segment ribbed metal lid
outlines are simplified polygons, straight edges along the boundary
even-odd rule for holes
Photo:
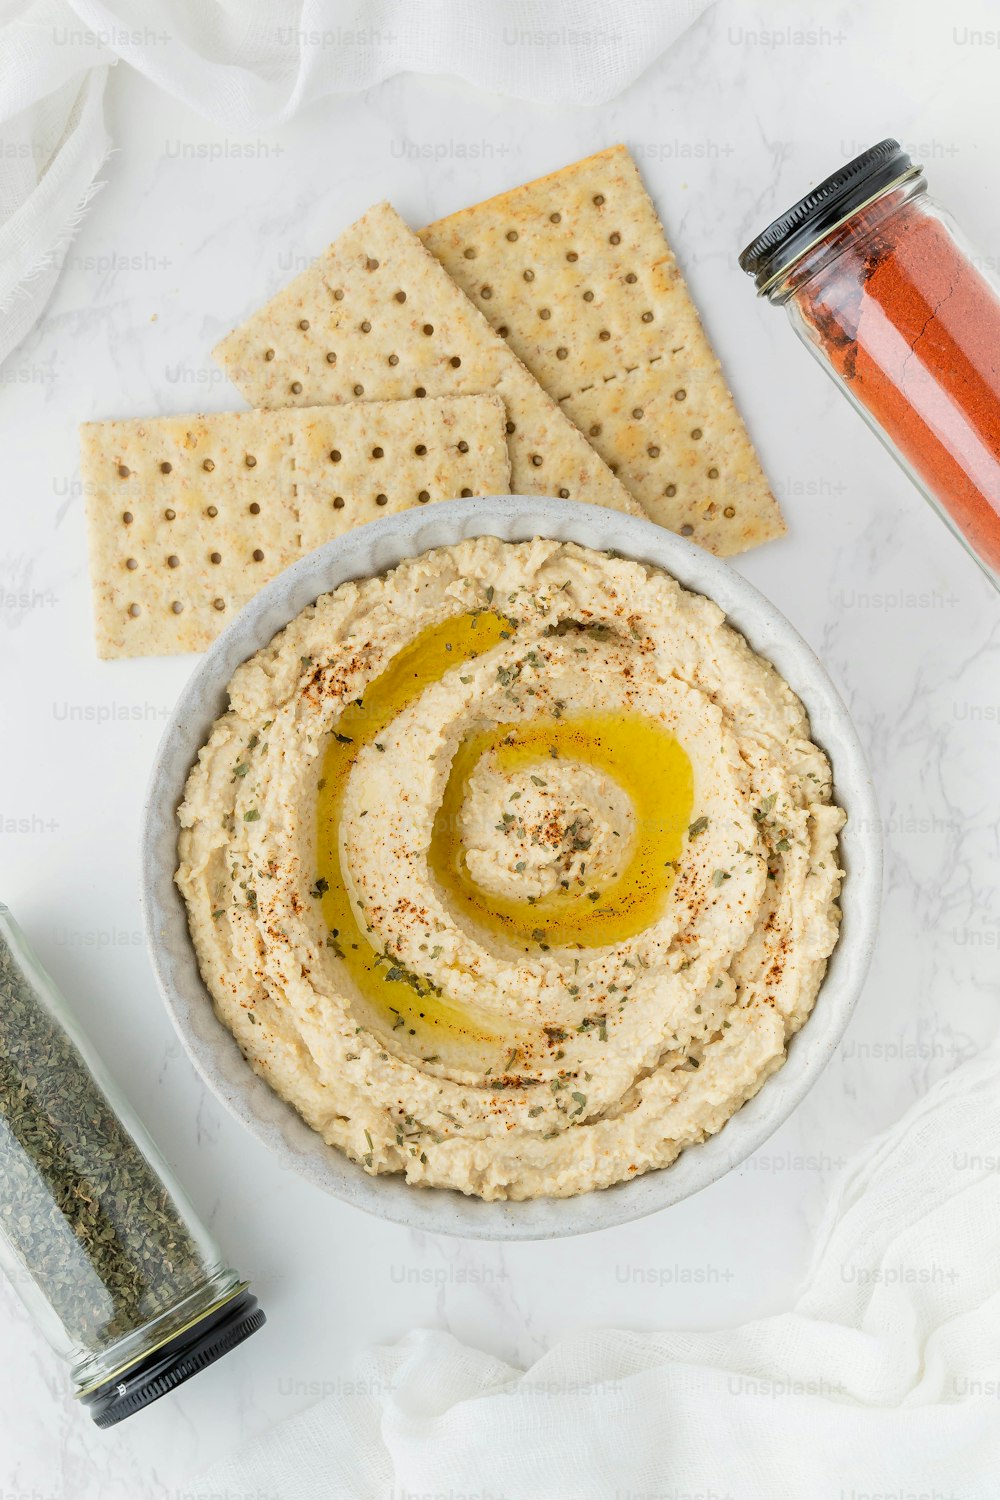
[[[830,176],[757,235],[738,256],[741,268],[754,277],[758,291],[762,292],[811,246],[858,208],[895,183],[920,171],[895,139],[888,138],[865,151]]]
[[[80,1398],[89,1408],[94,1421],[101,1429],[113,1426],[165,1395],[229,1352],[259,1329],[266,1322],[265,1315],[250,1291],[242,1291],[164,1345],[105,1383],[86,1392]]]

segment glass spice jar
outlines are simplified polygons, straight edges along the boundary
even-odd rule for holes
[[[994,583],[1000,589],[1000,291],[965,244],[951,218],[927,194],[923,171],[895,141],[888,138],[851,161],[765,229],[739,255],[740,266],[755,278],[759,294],[786,308],[795,330]]]
[[[70,1365],[73,1388],[100,1427],[109,1427],[151,1403],[236,1346],[265,1323],[264,1315],[247,1286],[227,1265],[138,1119],[107,1074],[6,907],[0,904],[0,1263],[54,1349]]]

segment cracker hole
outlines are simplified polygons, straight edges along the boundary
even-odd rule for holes
[[[725,506],[723,513],[726,518],[732,518],[736,515],[735,507],[731,506]]]
[[[399,357],[395,354],[391,354],[388,358],[388,364],[394,368],[399,362]]]
[[[176,517],[176,510],[169,508],[164,511],[164,516],[167,521],[173,521]]]
[[[687,393],[685,389],[682,388],[675,391],[674,396],[676,400],[681,401],[685,400]]]
[[[335,289],[333,295],[335,300],[339,301],[344,299],[344,293],[342,289]]]
[[[632,410],[632,415],[634,419],[639,420],[643,418],[644,414],[644,409],[641,407],[637,407]]]
[[[225,610],[226,606],[225,600],[221,598],[217,598],[213,600],[213,606],[215,610],[220,611]]]
[[[531,454],[531,462],[533,466],[538,467],[542,465],[542,456],[538,454]]]
[[[690,523],[686,523],[680,527],[680,535],[687,537],[693,535],[694,528]]]
[[[601,206],[605,203],[605,198],[603,194],[596,194],[593,198],[593,203],[597,206]]]
[[[172,614],[178,615],[182,612],[184,607],[181,602],[175,600],[170,607]]]
[[[647,449],[647,453],[652,458],[657,458],[660,454],[660,448],[656,445],[650,445]]]
[[[512,421],[508,420],[505,425],[505,430],[508,435],[513,434],[516,430],[516,424]]]
[[[253,515],[259,515],[261,507],[258,502],[254,502],[249,505],[249,513]]]
[[[564,499],[569,498],[570,494],[569,490],[565,488],[560,488],[558,492],[559,497]]]
[[[641,320],[645,323],[649,323],[653,321],[653,312],[648,310],[643,312]]]
[[[342,456],[340,450],[334,449],[329,452],[329,458],[333,463],[337,463],[341,461]]]
[[[488,300],[492,297],[492,288],[488,285],[484,285],[480,291],[481,298]]]
[[[422,328],[422,331],[425,336],[431,336],[434,332],[434,326],[429,323],[425,323]]]
[[[719,469],[714,466],[708,469],[707,476],[711,479],[717,479],[719,476]]]
[[[372,325],[370,321],[366,319],[360,325],[360,330],[365,333],[370,333]]]
[[[464,250],[464,258],[472,260],[476,255],[476,249],[470,246]]]
[[[467,488],[463,488],[460,492],[461,497],[466,498],[471,497],[473,493],[472,489]]]
[[[384,455],[384,451],[381,446],[377,446],[372,449],[371,457],[374,459],[381,459]]]
[[[664,492],[665,496],[672,498],[677,494],[677,488],[675,484],[671,483],[666,486]]]
[[[585,290],[583,293],[583,300],[591,303],[594,299],[594,295],[593,291],[589,290]]]
[[[557,224],[561,222],[561,214],[558,212],[552,212],[549,217],[551,223]]]
[[[344,508],[345,502],[343,497],[338,495],[339,496],[334,497],[333,503],[333,507],[338,510]]]
[[[214,471],[215,465],[213,460],[207,457],[203,462],[202,467],[205,472],[210,472]]]
[[[122,514],[122,520],[125,525],[130,525],[133,520],[133,514],[127,511]]]
[[[301,319],[298,324],[299,329],[303,331],[307,331],[310,326],[308,319]]]
[[[395,300],[399,303],[405,303],[406,299],[406,293],[402,290],[398,290],[395,294]]]
[[[128,615],[133,618],[138,617],[140,613],[140,605],[133,603],[128,608]]]
[[[551,311],[546,307],[544,307],[539,310],[539,317],[543,320],[549,320],[551,316]]]
[[[509,331],[507,325],[499,325],[497,329],[498,334],[502,337],[506,337]]]
[[[510,242],[514,242],[518,240],[518,232],[515,230],[509,230],[506,234],[506,239]]]
[[[331,365],[335,365],[337,361],[337,354],[331,351],[326,353],[326,362]]]
[[[602,424],[596,423],[589,428],[589,435],[593,437],[599,436],[602,430],[601,425]]]
[[[245,463],[248,468],[252,468],[256,466],[257,460],[255,456],[251,454],[247,454],[245,457]]]
[[[366,269],[370,271],[378,270],[379,266],[379,261],[375,258],[369,257],[366,262]]]
[[[579,258],[578,253],[574,251],[569,251],[566,255],[566,260],[573,263],[577,262]]]
[[[631,284],[635,284],[637,280],[637,277],[635,273],[629,272],[625,277],[626,283]]]
[[[460,440],[457,446],[459,452],[466,453],[469,451],[469,444],[464,440]]]
[[[600,341],[608,341],[611,336],[609,331],[605,329],[600,331],[599,336]]]
[[[527,282],[532,282],[535,278],[535,272],[531,269],[526,269],[523,273],[523,279]]]
[[[290,393],[297,395],[302,393],[302,386],[300,382],[296,381],[290,385]]]
[[[118,467],[118,473],[121,478],[128,478],[131,472],[127,466],[121,463]]]
[[[414,389],[414,396],[420,398],[426,397],[426,388],[419,386]]]
[[[568,358],[568,348],[560,346],[556,351],[556,357],[561,360]]]
[[[700,427],[696,427],[691,430],[690,436],[694,440],[698,440],[702,438],[703,432]]]
[[[206,508],[206,515],[211,518],[215,518],[218,514],[217,506],[211,505]]]
[[[165,461],[160,464],[160,472],[166,475],[172,472],[172,463]]]
[[[414,453],[418,456],[422,456],[426,455],[427,451],[426,445],[422,444],[417,444],[414,449]]]
[[[375,501],[376,505],[381,507],[384,506],[388,503],[388,499],[387,495],[383,493],[376,494]]]
[[[219,565],[222,560],[221,554],[218,552],[214,552],[210,554],[210,562],[214,565]]]
[[[273,348],[269,348],[264,351],[264,359],[269,362],[274,360],[275,352]]]
[[[457,368],[461,366],[462,362],[460,357],[456,355],[451,357],[450,364],[453,368]]]
[[[131,557],[126,560],[126,565],[127,570],[132,571],[136,570],[138,566],[137,560]]]
[[[364,386],[361,384],[355,384],[353,387],[353,394],[358,397],[362,396],[364,393]]]
[[[618,245],[621,241],[621,237],[618,232],[614,232],[609,237],[609,242],[613,245]]]
[[[417,499],[421,503],[426,503],[430,498],[429,492],[426,489],[419,491]]]
[[[260,562],[264,560],[264,552],[258,548],[252,552],[252,557],[255,562]]]
[[[167,566],[173,569],[180,565],[180,558],[176,555],[170,555],[167,559]]]

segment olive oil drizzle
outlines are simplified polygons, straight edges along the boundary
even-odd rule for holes
[[[465,1036],[469,1041],[482,1043],[496,1040],[463,1009],[450,1004],[427,978],[403,968],[395,958],[376,949],[358,919],[341,863],[341,835],[344,797],[350,773],[363,746],[374,743],[408,704],[453,668],[488,651],[513,633],[512,623],[490,610],[453,616],[424,630],[395,656],[383,672],[370,683],[362,699],[345,707],[326,751],[317,801],[317,858],[323,917],[329,933],[328,944],[343,960],[354,983],[387,1031],[426,1041],[429,1029]]]
[[[690,759],[676,738],[658,722],[634,713],[619,713],[539,719],[517,724],[503,724],[466,739],[457,751],[437,817],[430,852],[430,867],[456,908],[480,927],[515,940],[529,952],[541,945],[598,947],[622,942],[655,922],[663,912],[692,808],[693,782]],[[631,847],[623,850],[622,868],[608,884],[553,892],[530,902],[484,892],[473,882],[457,830],[469,780],[482,756],[490,754],[501,771],[531,773],[543,780],[554,755],[599,769],[619,784],[631,800],[636,825]]]
[[[691,763],[681,744],[660,722],[632,713],[537,718],[527,722],[501,724],[467,737],[456,752],[436,818],[429,854],[430,869],[455,910],[478,929],[504,936],[529,952],[560,946],[590,948],[619,943],[655,922],[665,907],[690,817],[693,795]],[[468,1043],[478,1052],[509,1043],[510,1037],[447,998],[427,976],[406,970],[393,955],[378,951],[358,916],[342,866],[341,844],[344,798],[350,773],[362,748],[375,743],[402,710],[434,682],[509,638],[516,627],[500,614],[487,610],[454,616],[419,633],[369,685],[362,699],[345,707],[326,751],[317,802],[318,894],[332,949],[343,961],[355,985],[386,1033],[397,1033],[427,1062],[436,1062],[435,1041]],[[551,766],[552,755],[600,769],[616,781],[631,799],[636,829],[616,877],[602,886],[554,892],[529,902],[484,892],[470,877],[459,832],[461,809],[471,775],[484,754],[493,756],[500,771],[530,774],[535,766]]]

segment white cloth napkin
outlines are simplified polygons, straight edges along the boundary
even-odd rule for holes
[[[41,316],[108,150],[101,103],[110,64],[124,59],[154,84],[233,133],[272,128],[325,94],[361,91],[401,71],[456,75],[489,90],[519,98],[592,105],[610,100],[651,63],[705,9],[710,0],[479,0],[221,0],[8,0],[0,16],[0,363]]]
[[[394,1348],[374,1351],[354,1373],[352,1396],[328,1399],[281,1425],[197,1482],[199,1493],[276,1495],[285,1500],[379,1500],[408,1495],[476,1497],[480,1500],[944,1500],[995,1500],[1000,1490],[1000,1051],[994,1047],[945,1078],[894,1127],[863,1150],[842,1174],[832,1196],[805,1285],[790,1311],[725,1331],[641,1334],[599,1331],[565,1340],[524,1373],[435,1332],[414,1333]]]
[[[108,55],[101,49],[59,45],[59,26],[75,19],[61,0],[38,0],[19,16],[0,27],[0,363],[20,343],[40,315],[58,278],[66,251],[95,187],[95,179],[106,157],[109,144],[102,117]]]

